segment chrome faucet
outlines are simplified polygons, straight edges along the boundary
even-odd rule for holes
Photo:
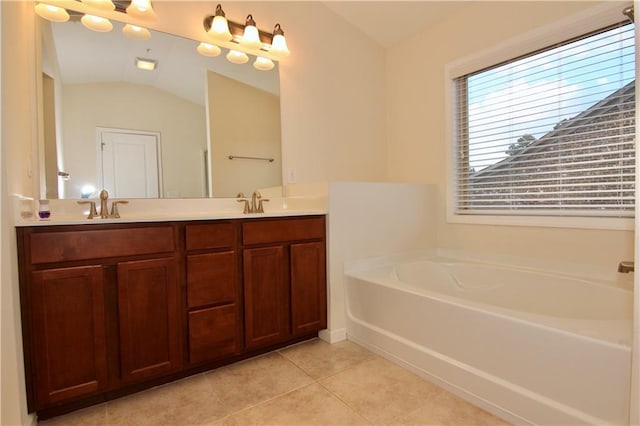
[[[634,262],[632,261],[621,261],[618,266],[618,272],[621,273],[625,273],[634,272],[635,268]]]

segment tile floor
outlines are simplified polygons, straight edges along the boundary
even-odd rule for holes
[[[331,345],[317,339],[225,367],[39,423],[43,425],[176,425],[417,425],[508,425],[505,422],[398,366],[349,341],[345,341]]]

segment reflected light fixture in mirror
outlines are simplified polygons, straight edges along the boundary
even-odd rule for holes
[[[82,3],[99,10],[111,11],[115,10],[115,4],[110,0],[82,0]]]
[[[99,32],[108,32],[113,29],[113,25],[108,19],[100,17],[93,15],[85,14],[81,19],[81,23],[87,28],[94,31]]]
[[[138,40],[147,40],[151,38],[151,34],[148,29],[134,25],[130,24],[126,24],[122,29],[122,33],[127,37],[131,39]]]
[[[234,50],[230,50],[226,57],[231,63],[238,64],[243,64],[249,61],[248,55],[243,52],[238,51]]]
[[[43,18],[53,22],[65,22],[69,20],[70,16],[68,12],[63,8],[57,6],[41,3],[40,3],[35,6],[35,11],[37,15]]]
[[[203,42],[202,42],[198,45],[197,49],[198,53],[204,56],[213,57],[219,56],[221,54],[221,50],[218,46],[211,44]]]

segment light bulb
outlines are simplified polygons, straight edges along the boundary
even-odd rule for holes
[[[256,69],[265,71],[270,70],[274,68],[274,64],[273,61],[267,58],[262,57],[258,56],[255,61],[253,65]]]
[[[149,30],[145,28],[130,24],[126,24],[123,28],[122,31],[125,36],[132,39],[141,40],[147,40],[151,38],[151,34]]]
[[[45,19],[55,22],[65,22],[69,20],[70,16],[67,11],[63,8],[46,4],[40,3],[35,6],[34,10],[37,15]]]
[[[218,46],[211,44],[203,42],[202,42],[198,45],[197,49],[198,53],[204,56],[213,57],[217,56],[221,54],[221,50]]]
[[[115,6],[112,0],[82,0],[82,3],[87,5],[93,8],[106,11],[111,11],[115,10]]]
[[[97,32],[108,32],[112,30],[113,26],[111,22],[108,19],[92,15],[86,14],[81,18],[82,24],[87,28]]]
[[[277,57],[284,57],[289,56],[290,52],[287,46],[285,36],[284,38],[284,33],[281,28],[280,24],[276,24],[274,29],[271,50],[270,48],[269,52]]]
[[[233,38],[230,32],[227,20],[220,4],[218,4],[216,8],[215,14],[212,21],[211,26],[207,33],[209,37],[215,40],[222,41],[229,41]]]
[[[244,30],[243,36],[240,41],[240,43],[248,48],[255,49],[260,49],[262,46],[260,39],[258,30],[251,14],[247,16],[246,24]]]
[[[130,5],[126,9],[127,14],[137,18],[144,19],[156,19],[157,17],[152,7],[150,0],[132,0]]]
[[[230,50],[226,57],[229,61],[235,64],[243,64],[247,62],[248,62],[249,58],[248,57],[245,53],[234,50]]]

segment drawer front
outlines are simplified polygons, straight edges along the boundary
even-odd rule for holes
[[[300,218],[281,220],[251,221],[243,223],[243,244],[247,245],[254,244],[272,243],[313,239],[325,239],[325,218],[323,217]]]
[[[215,223],[213,224],[191,224],[186,226],[186,246],[187,250],[226,248],[230,248],[234,246],[235,236],[235,228],[233,223]]]
[[[159,226],[155,227],[112,229],[81,230],[39,233],[35,232],[30,235],[30,250],[31,262],[35,264],[127,256],[173,252],[175,248],[174,230],[172,226]]]
[[[221,252],[187,256],[187,282],[188,308],[209,305],[234,302],[237,294],[236,287],[236,256],[235,252]]]

